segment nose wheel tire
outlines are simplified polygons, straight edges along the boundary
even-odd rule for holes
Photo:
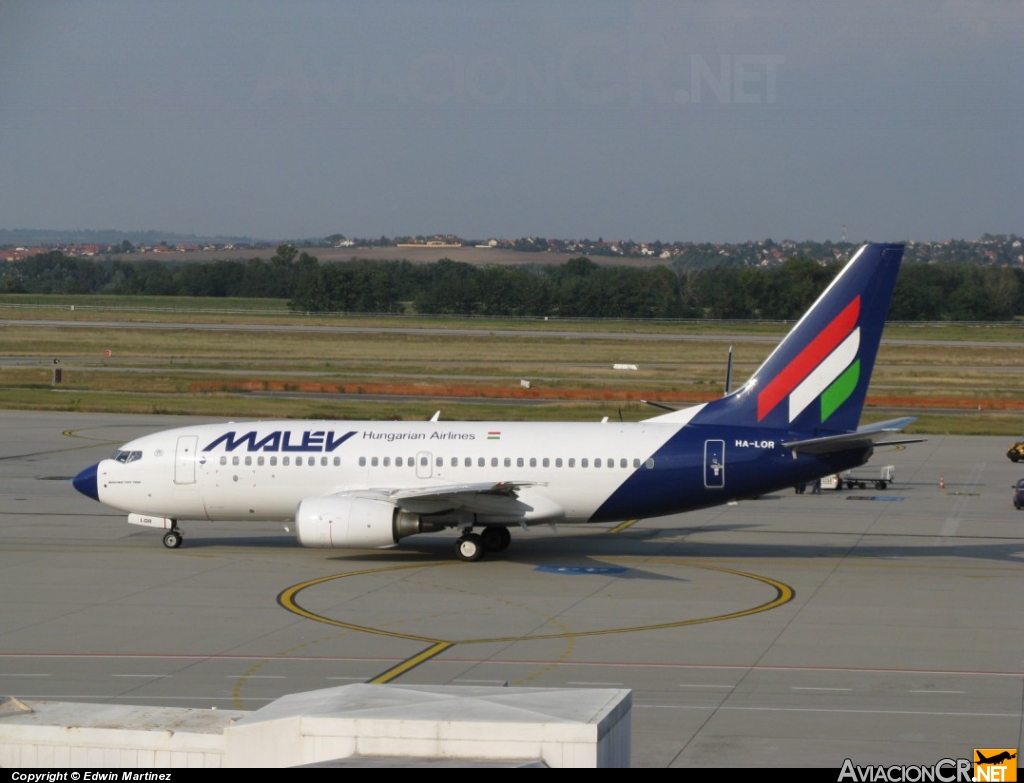
[[[484,542],[481,536],[473,533],[469,533],[459,538],[456,544],[456,552],[459,559],[463,561],[470,562],[476,561],[482,558],[485,552]]]
[[[166,548],[173,549],[179,548],[181,546],[183,539],[182,535],[176,531],[170,531],[163,536],[163,543]]]

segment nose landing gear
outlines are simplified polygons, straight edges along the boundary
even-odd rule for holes
[[[170,530],[163,536],[163,543],[166,548],[171,549],[176,549],[182,546],[183,536],[175,522]]]

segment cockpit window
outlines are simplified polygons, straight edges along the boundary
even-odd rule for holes
[[[142,458],[142,451],[137,451],[117,450],[111,457],[112,460],[122,463],[128,463],[136,461]]]

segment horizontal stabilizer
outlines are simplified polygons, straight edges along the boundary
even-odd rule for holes
[[[890,440],[889,436],[900,431],[915,421],[917,417],[904,417],[896,419],[863,426],[852,432],[801,440],[782,442],[783,446],[795,452],[807,454],[823,454],[882,445],[896,445],[923,442],[924,438],[909,438]]]

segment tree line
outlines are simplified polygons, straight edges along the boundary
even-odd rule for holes
[[[667,267],[601,266],[582,256],[560,265],[480,266],[446,260],[428,264],[365,260],[320,264],[315,257],[283,244],[269,260],[199,262],[96,260],[68,257],[55,250],[4,266],[0,273],[0,293],[166,295],[287,299],[292,310],[306,312],[400,313],[548,317],[767,319],[792,321],[803,313],[840,269],[840,263],[826,264],[797,256],[776,267],[724,267],[675,271]],[[1009,320],[1024,315],[1024,269],[1007,266],[943,265],[904,263],[896,288],[890,315],[893,320]]]

